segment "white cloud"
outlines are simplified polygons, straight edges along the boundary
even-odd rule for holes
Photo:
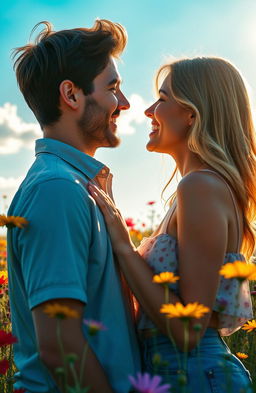
[[[1,177],[0,175],[0,193],[1,191],[4,195],[4,191],[8,191],[13,189],[17,189],[21,182],[23,181],[24,177],[25,176],[20,176],[16,178],[12,177]]]
[[[39,125],[36,123],[27,123],[17,114],[18,110],[17,106],[10,103],[5,103],[0,109],[0,155],[14,154],[18,152],[23,148],[34,149],[34,143],[35,139],[42,137],[42,132]],[[118,129],[120,134],[132,134],[136,132],[136,124],[140,124],[147,120],[144,114],[145,110],[148,106],[141,96],[137,94],[132,94],[129,99],[131,107],[128,111],[123,111],[118,121]]]
[[[121,113],[120,117],[117,122],[118,126],[118,130],[119,134],[134,134],[136,131],[135,125],[140,124],[147,121],[147,119],[144,113],[145,109],[149,106],[140,95],[136,94],[132,94],[129,99],[130,105],[130,109]]]
[[[38,124],[34,123],[26,123],[22,118],[18,116],[17,111],[17,106],[10,103],[5,103],[0,109],[0,154],[13,154],[18,152],[24,147],[30,149],[34,149],[34,140],[43,135]]]

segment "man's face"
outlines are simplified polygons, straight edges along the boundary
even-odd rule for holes
[[[79,127],[84,137],[86,144],[94,152],[98,147],[115,147],[119,145],[120,140],[116,133],[117,131],[116,119],[120,114],[121,110],[129,109],[130,105],[126,98],[120,90],[120,77],[115,62],[111,57],[106,68],[93,80],[94,90],[91,94],[86,96],[85,103],[85,107],[82,115],[78,122]]]

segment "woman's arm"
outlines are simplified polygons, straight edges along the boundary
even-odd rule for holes
[[[226,195],[222,182],[214,177],[201,173],[192,173],[184,178],[180,183],[177,190],[177,215],[179,254],[180,297],[176,296],[170,289],[169,294],[169,303],[181,302],[185,305],[191,302],[197,301],[212,309],[216,295],[219,279],[218,271],[224,259],[227,240],[227,216],[223,207],[223,199]],[[119,263],[129,285],[139,302],[149,317],[163,333],[167,335],[166,317],[158,312],[165,301],[164,288],[158,284],[152,283],[153,274],[151,269],[146,262],[133,247],[119,212],[114,206],[110,199],[99,190],[92,188],[92,194],[104,214],[112,241],[114,251],[117,256]],[[177,318],[169,320],[169,325],[174,339],[180,349],[184,349],[184,332],[183,323]],[[196,333],[193,329],[194,324],[199,322],[202,326],[201,334],[202,336],[209,322],[210,312],[204,318],[191,320],[189,346],[191,350],[196,344]]]

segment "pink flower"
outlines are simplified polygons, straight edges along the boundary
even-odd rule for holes
[[[155,204],[157,202],[155,201],[150,201],[146,203],[148,204],[147,205],[151,206]]]
[[[136,225],[135,224],[133,220],[133,218],[126,218],[125,220],[127,227],[132,228]]]
[[[138,372],[137,375],[137,379],[131,376],[128,377],[130,382],[135,389],[140,393],[168,393],[171,386],[170,384],[166,384],[161,386],[160,385],[162,378],[159,376],[154,376],[152,377],[147,373],[142,374]]]
[[[88,331],[89,335],[93,336],[94,335],[98,333],[98,331],[107,330],[107,328],[100,322],[93,320],[89,319],[91,320],[84,319],[83,321],[86,326],[88,327]]]

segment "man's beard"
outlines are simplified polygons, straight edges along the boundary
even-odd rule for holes
[[[83,113],[81,117],[78,121],[78,125],[83,135],[84,140],[88,144],[99,145],[96,147],[115,147],[120,144],[120,140],[118,136],[110,129],[109,118],[110,120],[110,114],[106,112],[106,110],[99,105],[95,99],[91,97],[86,97],[86,104]]]

